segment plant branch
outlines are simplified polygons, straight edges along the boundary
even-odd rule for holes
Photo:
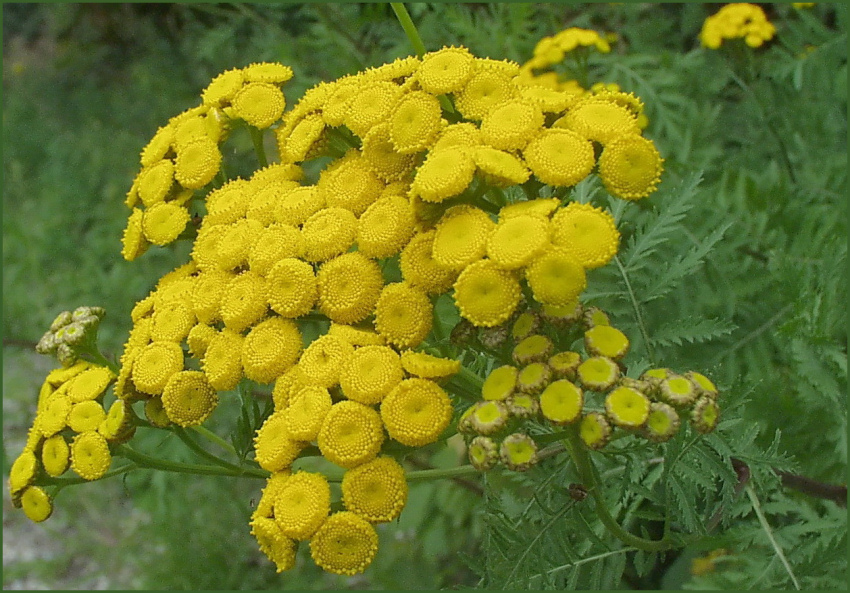
[[[647,353],[651,363],[655,366],[655,358],[651,343],[642,315],[641,311],[626,271],[618,255],[615,255],[614,259],[626,286],[627,291],[631,301],[632,306],[635,312],[637,322],[642,336],[646,344]]]
[[[268,162],[263,141],[263,132],[257,128],[252,126],[248,126],[251,137],[260,168],[264,168],[268,166]]]
[[[126,445],[121,445],[116,450],[116,454],[124,457],[134,462],[140,467],[165,471],[201,475],[214,475],[232,477],[248,477],[264,479],[268,478],[269,473],[261,469],[247,468],[240,468],[236,471],[221,467],[177,462],[156,458],[142,453],[133,449]]]
[[[757,496],[751,484],[748,484],[745,489],[760,523],[772,546],[777,556],[780,560],[791,579],[796,590],[800,590],[801,588],[786,558],[782,549],[774,537],[773,532],[762,510]]]

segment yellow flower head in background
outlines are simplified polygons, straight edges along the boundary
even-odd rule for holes
[[[718,49],[725,39],[743,38],[748,46],[755,48],[772,39],[776,31],[775,27],[767,18],[763,10],[759,5],[747,3],[735,3],[725,5],[716,13],[705,20],[700,35],[701,44],[710,49]]]

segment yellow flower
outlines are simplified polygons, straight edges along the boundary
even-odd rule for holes
[[[269,303],[272,310],[287,318],[297,318],[310,312],[315,304],[318,294],[318,284],[311,265],[298,259],[292,258],[283,258],[276,262],[267,275],[267,290]]]
[[[234,278],[234,274],[216,269],[203,270],[196,278],[192,293],[192,311],[203,324],[212,324],[220,320],[220,305],[228,283]]]
[[[250,524],[252,528],[251,533],[257,538],[259,549],[275,564],[277,573],[294,568],[296,563],[297,541],[284,536],[274,519],[259,517],[252,520]]]
[[[268,306],[268,296],[267,281],[257,274],[249,270],[239,274],[229,281],[223,295],[221,305],[221,317],[226,327],[236,332],[241,332],[262,318],[266,313]]]
[[[324,263],[319,270],[317,277],[319,292],[319,307],[322,313],[336,323],[351,324],[360,321],[372,313],[383,286],[383,278],[380,267],[372,260],[357,252],[350,252]]]
[[[323,421],[333,404],[330,393],[326,388],[313,384],[308,384],[299,390],[290,398],[287,409],[287,429],[292,438],[301,441],[315,441]]]
[[[144,347],[139,353],[133,364],[132,373],[132,379],[137,389],[145,393],[156,395],[161,394],[171,376],[183,369],[183,352],[179,344],[174,342],[160,342],[151,343]]]
[[[210,415],[218,404],[218,397],[216,391],[210,384],[205,374],[199,371],[183,371],[172,375],[166,385],[162,395],[162,401],[163,407],[171,422],[184,427],[202,424]]]
[[[245,190],[250,185],[247,180],[237,178],[229,181],[219,188],[214,189],[208,193],[205,199],[207,214],[204,220],[204,225],[225,224],[234,222],[246,214],[248,203],[248,195]]]
[[[283,84],[292,78],[293,72],[291,68],[282,64],[274,62],[263,62],[261,63],[254,63],[242,69],[243,77],[246,82],[263,82],[275,84]]]
[[[330,326],[327,333],[331,335],[335,335],[342,338],[356,347],[372,345],[386,345],[386,342],[382,336],[374,331],[371,325],[367,328],[331,322]]]
[[[718,49],[724,39],[744,38],[746,44],[751,47],[759,47],[766,41],[772,39],[775,33],[775,26],[768,21],[764,12],[760,6],[747,3],[732,3],[724,6],[714,15],[707,18],[704,23],[700,36],[702,45],[711,49]]]
[[[408,57],[398,58],[390,63],[386,63],[378,67],[368,68],[362,73],[365,79],[374,80],[395,80],[408,77],[416,71],[421,63],[421,60],[415,56],[406,56]]]
[[[524,148],[522,153],[526,163],[540,181],[552,186],[573,186],[589,175],[595,165],[595,157],[592,143],[571,130],[555,128],[541,130]]]
[[[105,419],[106,414],[101,403],[91,400],[73,404],[69,413],[67,421],[68,427],[75,432],[79,433],[91,430],[96,430],[101,422]]]
[[[344,474],[341,486],[343,503],[346,509],[355,513],[373,523],[392,521],[398,517],[406,504],[408,493],[408,488],[403,467],[391,457],[383,456],[349,470]]]
[[[230,101],[242,87],[244,76],[241,69],[228,70],[216,76],[204,90],[201,95],[204,105],[213,106],[218,106]]]
[[[519,303],[521,295],[521,287],[516,278],[509,272],[500,268],[490,260],[481,260],[467,266],[459,276],[454,285],[454,301],[460,312],[461,316],[479,327],[493,327],[506,321],[513,313]]]
[[[433,379],[448,377],[457,373],[460,369],[460,361],[438,357],[422,352],[416,352],[412,350],[406,350],[401,353],[400,361],[403,368],[408,374],[413,375],[420,378]]]
[[[716,398],[718,394],[718,389],[710,379],[703,374],[693,371],[688,371],[683,375],[687,378],[695,385],[700,395],[703,395]]]
[[[572,202],[557,211],[552,218],[552,243],[565,249],[572,254],[583,267],[590,269],[600,267],[608,263],[617,253],[620,236],[612,216],[599,208],[576,202]]]
[[[618,137],[606,146],[599,158],[599,175],[607,191],[617,197],[628,200],[635,200],[643,198],[654,192],[660,180],[664,162],[652,141],[638,135],[631,134]]]
[[[251,515],[252,522],[259,518],[274,518],[274,508],[275,500],[282,487],[292,474],[291,470],[285,468],[284,470],[272,472],[266,481],[266,485],[261,491],[260,497],[254,510]]]
[[[221,269],[229,271],[242,267],[247,263],[251,249],[262,229],[263,225],[259,221],[242,218],[232,223],[227,225],[216,247],[216,265]]]
[[[590,95],[581,100],[571,107],[563,118],[554,124],[555,127],[563,127],[574,131],[582,137],[606,145],[617,137],[624,134],[639,135],[640,129],[637,123],[637,117],[627,108],[613,101],[607,99],[605,95]]]
[[[84,401],[97,399],[103,394],[108,386],[115,378],[115,374],[107,367],[94,366],[88,368],[68,379],[67,395],[71,402],[76,403]]]
[[[511,329],[511,337],[515,340],[519,341],[524,339],[540,329],[540,315],[535,311],[529,309],[521,313],[513,322]]]
[[[691,412],[691,422],[695,429],[702,434],[706,434],[714,430],[718,423],[720,410],[716,401],[712,397],[701,396],[695,403]]]
[[[461,147],[472,148],[478,146],[482,143],[480,136],[480,130],[475,124],[468,122],[460,122],[447,125],[441,128],[438,138],[432,147],[432,151],[437,151],[453,147]]]
[[[524,266],[544,249],[549,240],[549,223],[547,219],[539,216],[531,215],[517,215],[500,220],[487,240],[487,256],[499,266],[510,270],[517,269]]]
[[[38,470],[38,460],[33,450],[25,449],[12,464],[8,483],[11,494],[14,495],[20,492],[34,481],[36,473]]]
[[[326,520],[330,512],[330,487],[327,480],[322,474],[303,471],[298,471],[290,476],[282,485],[274,503],[275,520],[284,535],[296,540],[309,540]]]
[[[244,339],[242,335],[226,327],[223,331],[219,332],[211,340],[202,360],[202,369],[206,374],[211,385],[218,391],[225,391],[235,388],[243,374],[241,355]]]
[[[262,82],[252,82],[243,86],[232,98],[232,105],[236,115],[250,125],[260,129],[267,128],[281,117],[285,106],[285,97],[278,87],[273,84]]]
[[[187,335],[196,322],[196,317],[192,309],[180,301],[174,301],[161,304],[155,307],[152,318],[150,337],[152,341],[166,341],[181,342]]]
[[[482,396],[484,400],[505,400],[513,394],[516,388],[518,372],[516,367],[509,365],[504,365],[491,371],[485,380],[482,386]]]
[[[302,186],[288,190],[282,195],[278,203],[275,214],[275,218],[278,223],[295,226],[303,224],[311,215],[326,207],[325,195],[315,186]]]
[[[525,86],[527,85],[520,86],[520,95],[523,100],[534,104],[545,113],[561,113],[568,109],[575,101],[575,95],[556,88],[548,88],[537,84]],[[515,80],[515,83],[519,84],[519,82]]]
[[[116,444],[125,442],[134,436],[136,426],[132,423],[135,415],[129,402],[121,400],[116,400],[111,405],[105,419],[97,428],[98,432],[103,435],[107,442]]]
[[[139,174],[137,190],[139,198],[146,207],[150,207],[155,204],[163,202],[168,194],[173,184],[174,178],[174,165],[170,159],[164,159],[144,168]]]
[[[571,253],[563,248],[554,246],[547,249],[540,255],[533,259],[526,270],[526,278],[534,296],[534,299],[543,304],[558,306],[566,306],[574,303],[577,297],[586,288],[586,276],[584,268]]]
[[[276,379],[272,393],[272,397],[275,411],[280,411],[288,408],[290,402],[300,389],[307,386],[302,376],[298,371],[297,366],[293,366]]]
[[[629,346],[628,338],[621,332],[615,328],[605,325],[599,325],[593,327],[586,331],[584,335],[586,348],[589,354],[596,356],[604,356],[616,360],[620,359],[628,352]]]
[[[290,128],[282,126],[275,129],[278,151],[283,160],[291,162],[301,162],[319,156],[327,144],[326,125],[320,113],[311,113],[299,121]]]
[[[448,395],[438,384],[427,379],[412,378],[401,381],[381,402],[380,415],[390,437],[403,444],[414,447],[419,447],[435,442],[451,420],[453,409]]]
[[[473,161],[487,183],[499,187],[505,187],[525,183],[532,173],[519,158],[508,152],[485,146],[478,146],[473,148],[472,153]]]
[[[428,53],[423,56],[421,64],[415,74],[417,80],[424,91],[433,95],[439,95],[449,93],[454,93],[462,89],[474,71],[474,57],[465,47],[445,47],[438,51]]]
[[[391,140],[389,123],[385,122],[372,127],[363,140],[361,151],[364,164],[382,181],[387,183],[400,180],[408,176],[418,162],[414,154],[403,154],[397,151]]]
[[[323,92],[327,94],[322,104],[322,116],[327,125],[332,126],[338,126],[342,125],[347,112],[349,101],[355,96],[364,80],[361,75],[354,75],[352,76],[345,76],[329,84],[329,88]]]
[[[400,257],[400,267],[404,280],[413,286],[420,288],[430,294],[439,294],[449,290],[457,277],[457,272],[444,267],[433,258],[433,246],[436,230],[416,234],[402,251]]]
[[[531,334],[519,341],[512,351],[512,357],[515,363],[519,365],[523,365],[535,362],[545,362],[549,357],[554,347],[554,345],[549,337],[541,334]]]
[[[349,400],[344,400],[334,404],[326,416],[317,438],[318,447],[325,458],[338,466],[350,469],[374,459],[380,450],[385,438],[381,418],[377,411],[361,403]]]
[[[611,429],[610,425],[603,414],[596,412],[589,412],[583,417],[579,426],[579,435],[585,445],[592,449],[601,449],[610,441]]]
[[[67,426],[67,419],[73,404],[61,391],[57,391],[47,399],[43,412],[39,414],[41,432],[46,437],[52,436],[62,430]]]
[[[643,426],[649,417],[650,407],[650,401],[644,394],[630,387],[620,386],[609,393],[605,400],[605,406],[608,417],[612,419],[615,424],[627,428],[637,428]]]
[[[353,133],[362,138],[366,136],[371,128],[384,120],[397,102],[402,91],[398,85],[387,81],[365,82],[358,88],[357,92],[346,104],[347,109],[343,122]]]
[[[582,362],[579,353],[571,351],[563,351],[555,354],[548,359],[548,365],[552,370],[555,377],[564,379],[575,380],[578,367]]]
[[[476,436],[470,443],[468,447],[468,456],[471,465],[480,471],[486,471],[494,467],[499,460],[498,448],[492,438],[484,436]]]
[[[373,559],[378,550],[378,536],[374,528],[369,522],[351,511],[342,511],[333,514],[323,523],[310,542],[311,555],[315,563],[327,572],[343,575],[352,575],[364,572]]]
[[[370,345],[357,348],[354,353],[343,365],[340,375],[340,385],[345,396],[349,399],[368,405],[377,404],[403,379],[402,363],[397,353],[391,347],[380,345]]]
[[[142,228],[142,223],[144,212],[138,208],[134,208],[129,218],[122,236],[122,249],[121,253],[125,260],[132,261],[144,254],[150,244],[145,237]]]
[[[412,208],[408,200],[400,195],[388,195],[377,200],[362,214],[357,224],[356,241],[358,246],[358,250],[368,257],[375,258],[383,258],[390,257],[400,252],[408,242],[414,231],[415,220]]]
[[[580,388],[566,379],[562,379],[550,383],[540,395],[540,408],[544,417],[554,424],[559,425],[569,424],[577,420],[580,416],[583,404],[583,394]]]
[[[197,138],[206,138],[214,142],[218,142],[221,137],[221,130],[215,117],[201,114],[195,116],[186,118],[176,125],[172,143],[172,146],[178,151],[188,143]]]
[[[359,151],[352,151],[349,156],[343,157],[333,169],[327,168],[321,173],[317,186],[329,207],[338,207],[348,209],[358,217],[379,197],[385,185],[371,170],[368,164],[363,158]]]
[[[481,121],[491,110],[505,101],[519,97],[519,88],[513,84],[510,76],[495,69],[482,69],[475,72],[469,79],[461,91],[455,95],[455,106],[460,114],[467,120]]]
[[[268,182],[256,181],[252,179],[245,191],[250,198],[245,215],[247,219],[259,222],[263,228],[268,226],[276,221],[277,208],[284,194],[290,190],[299,187],[298,182],[290,180],[280,180]]]
[[[660,396],[663,400],[672,405],[682,407],[690,405],[696,400],[698,395],[697,390],[693,383],[685,377],[669,373],[668,375],[657,382]]]
[[[301,233],[304,246],[303,255],[304,259],[311,262],[324,262],[346,252],[354,242],[358,221],[352,212],[343,208],[335,207],[330,207],[318,211],[309,217],[302,226]]]
[[[493,108],[485,115],[481,124],[480,130],[482,141],[494,148],[505,150],[522,149],[540,129],[544,122],[543,112],[533,103],[515,99],[506,101]]]
[[[104,437],[94,430],[79,433],[75,436],[70,446],[71,454],[71,469],[81,477],[87,480],[96,480],[102,477],[108,470],[111,463],[111,456],[107,442]]]
[[[299,258],[303,253],[303,239],[298,228],[291,225],[279,223],[274,223],[261,230],[249,254],[248,263],[251,270],[261,275],[268,275],[278,261],[289,258]]]
[[[430,151],[424,162],[417,171],[410,189],[411,195],[415,195],[428,202],[441,202],[463,192],[472,181],[476,167],[469,150],[459,146]]]
[[[513,471],[526,471],[532,466],[536,464],[538,460],[536,443],[528,435],[520,433],[516,433],[505,437],[500,446],[500,457],[504,465],[509,469]]]
[[[43,489],[37,486],[30,486],[23,491],[20,500],[21,507],[28,518],[34,522],[41,522],[49,518],[52,513],[53,507],[51,498]]]
[[[290,320],[274,316],[253,327],[243,341],[241,354],[244,373],[247,378],[260,383],[267,384],[272,382],[292,366],[296,361],[301,351],[302,345],[301,334],[296,324]]]
[[[175,132],[175,128],[172,124],[157,128],[157,131],[140,153],[140,164],[144,169],[165,158],[171,147]]]
[[[431,94],[421,91],[412,91],[404,96],[396,105],[389,118],[389,134],[391,142],[397,151],[402,154],[412,154],[425,150],[434,144],[442,129],[442,111],[439,101]]]
[[[536,394],[543,390],[550,382],[552,373],[551,370],[545,362],[534,362],[524,366],[518,373],[517,378],[517,387],[520,392],[527,394]]]
[[[70,449],[66,440],[62,435],[57,434],[45,440],[42,446],[41,457],[42,464],[47,474],[53,477],[57,477],[63,474],[67,470],[70,460]]]
[[[419,345],[431,331],[433,320],[433,307],[425,292],[406,283],[402,282],[387,285],[382,291],[375,308],[375,326],[378,332],[385,338],[387,342],[401,348],[413,348]]]
[[[539,198],[532,200],[525,200],[509,204],[501,208],[499,212],[499,220],[505,220],[513,216],[526,215],[532,215],[547,218],[562,204],[558,198]]]
[[[462,204],[448,209],[437,226],[433,241],[432,254],[435,261],[444,267],[454,270],[461,270],[484,257],[487,247],[487,241],[496,226],[487,213],[480,209],[466,204]]]
[[[175,161],[175,178],[185,189],[200,189],[209,183],[219,171],[222,156],[215,142],[206,138],[200,137],[184,145],[177,153]]]
[[[596,391],[606,391],[612,387],[617,381],[620,375],[620,370],[616,363],[609,358],[598,356],[588,358],[579,365],[577,369],[577,374],[580,381],[584,388]]]
[[[287,410],[278,410],[268,417],[257,431],[254,439],[255,451],[255,458],[260,467],[271,472],[278,472],[289,468],[301,451],[304,444],[293,439],[287,430]]]
[[[298,364],[299,373],[306,382],[328,388],[338,385],[341,371],[344,365],[354,355],[354,349],[352,345],[343,339],[337,336],[325,334],[316,339],[305,349],[300,358]]]

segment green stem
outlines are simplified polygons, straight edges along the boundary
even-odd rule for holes
[[[216,456],[203,448],[182,428],[175,426],[172,430],[189,448],[201,457],[223,467],[237,472],[241,472],[243,468],[231,463]]]
[[[239,455],[235,448],[229,443],[207,428],[202,426],[193,426],[192,429],[197,433],[205,438],[209,441],[218,445],[232,454],[237,457],[239,457]]]
[[[483,380],[475,373],[466,367],[461,365],[460,370],[450,378],[446,385],[451,389],[458,391],[474,400],[480,399],[481,389],[483,385]]]
[[[586,448],[580,438],[576,427],[572,427],[565,440],[565,444],[572,458],[583,484],[594,499],[596,512],[599,518],[611,534],[624,543],[628,545],[647,552],[662,551],[672,548],[674,544],[666,538],[659,540],[649,540],[632,534],[621,527],[610,513],[605,502],[597,470]]]
[[[261,469],[241,468],[237,471],[230,470],[222,467],[176,462],[152,457],[137,451],[125,445],[120,445],[115,453],[135,462],[138,466],[157,470],[200,475],[214,475],[232,477],[251,477],[261,479],[268,479],[269,473]]]
[[[656,364],[654,354],[649,336],[645,326],[641,311],[627,274],[627,273],[619,257],[616,254],[614,258],[624,282],[631,301],[632,306],[635,312],[637,322],[646,345],[647,353],[651,363],[654,367]]]
[[[459,467],[440,469],[442,468],[429,469],[406,472],[406,478],[408,482],[424,480],[430,480],[452,478],[480,474],[480,471],[470,465],[457,466]]]
[[[264,168],[268,166],[268,162],[263,141],[263,132],[259,129],[252,126],[248,127],[251,136],[255,152],[257,156],[260,168]]]
[[[751,484],[746,485],[746,491],[749,497],[759,521],[773,548],[791,579],[796,590],[800,590],[801,588],[782,549],[774,537],[773,532],[762,510],[757,496]]]
[[[135,463],[129,463],[120,467],[108,471],[102,476],[96,480],[88,480],[81,477],[45,477],[39,479],[39,485],[56,486],[63,488],[67,486],[92,482],[102,480],[129,472],[140,467]]]
[[[422,58],[426,52],[425,46],[417,29],[403,3],[390,3],[393,10],[404,31],[412,45],[418,57]],[[455,113],[455,110],[448,98],[444,95],[439,95],[438,98],[444,111],[448,113]]]

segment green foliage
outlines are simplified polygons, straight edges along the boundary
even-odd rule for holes
[[[618,34],[611,54],[591,55],[588,82],[614,82],[643,99],[651,137],[666,160],[663,180],[654,196],[635,204],[609,199],[598,182],[581,182],[568,197],[611,209],[623,237],[617,261],[590,273],[585,302],[601,306],[632,341],[625,363],[632,377],[653,366],[704,372],[721,388],[721,420],[715,433],[702,437],[687,427],[662,446],[623,438],[591,456],[602,479],[600,491],[580,501],[571,486],[582,478],[557,441],[551,455],[523,475],[494,471],[473,480],[412,483],[409,503],[398,522],[380,527],[381,551],[367,574],[350,579],[322,573],[301,546],[298,569],[279,576],[258,550],[246,524],[259,495],[260,481],[134,472],[103,485],[64,490],[46,527],[13,524],[5,546],[23,545],[38,529],[50,534],[40,545],[55,557],[4,566],[4,586],[32,578],[52,588],[82,584],[120,556],[122,567],[109,573],[109,586],[135,588],[330,589],[335,588],[654,589],[841,588],[846,572],[846,509],[785,487],[777,472],[792,472],[823,483],[845,483],[847,467],[847,277],[847,112],[846,7],[828,2],[799,11],[786,4],[764,5],[778,30],[774,41],[756,50],[731,43],[714,52],[698,46],[699,29],[716,4],[415,4],[408,8],[428,49],[462,44],[478,55],[527,61],[538,39],[572,25]],[[109,313],[100,333],[104,351],[118,354],[130,326],[129,311],[160,277],[186,258],[188,246],[156,250],[129,265],[118,254],[127,211],[122,201],[136,171],[139,151],[162,122],[196,102],[198,91],[222,70],[261,61],[282,61],[296,71],[286,95],[290,104],[311,85],[411,53],[388,4],[239,4],[4,6],[3,205],[4,461],[20,451],[46,363],[19,350],[19,344],[36,342],[58,312],[83,304],[104,306]],[[240,420],[231,438],[239,454],[249,454],[253,432],[270,410],[264,401],[241,391],[220,408]],[[681,546],[663,551],[641,550],[614,537],[598,519],[597,494],[623,528],[648,540],[670,535]],[[142,443],[172,459],[195,462],[172,434]],[[454,467],[463,459],[450,445],[417,459],[425,467]],[[469,355],[462,362],[482,376],[495,361]],[[456,313],[441,300],[436,308],[446,330],[457,323]],[[703,571],[692,572],[691,561],[722,549]],[[246,133],[233,149],[246,154],[252,148]]]

